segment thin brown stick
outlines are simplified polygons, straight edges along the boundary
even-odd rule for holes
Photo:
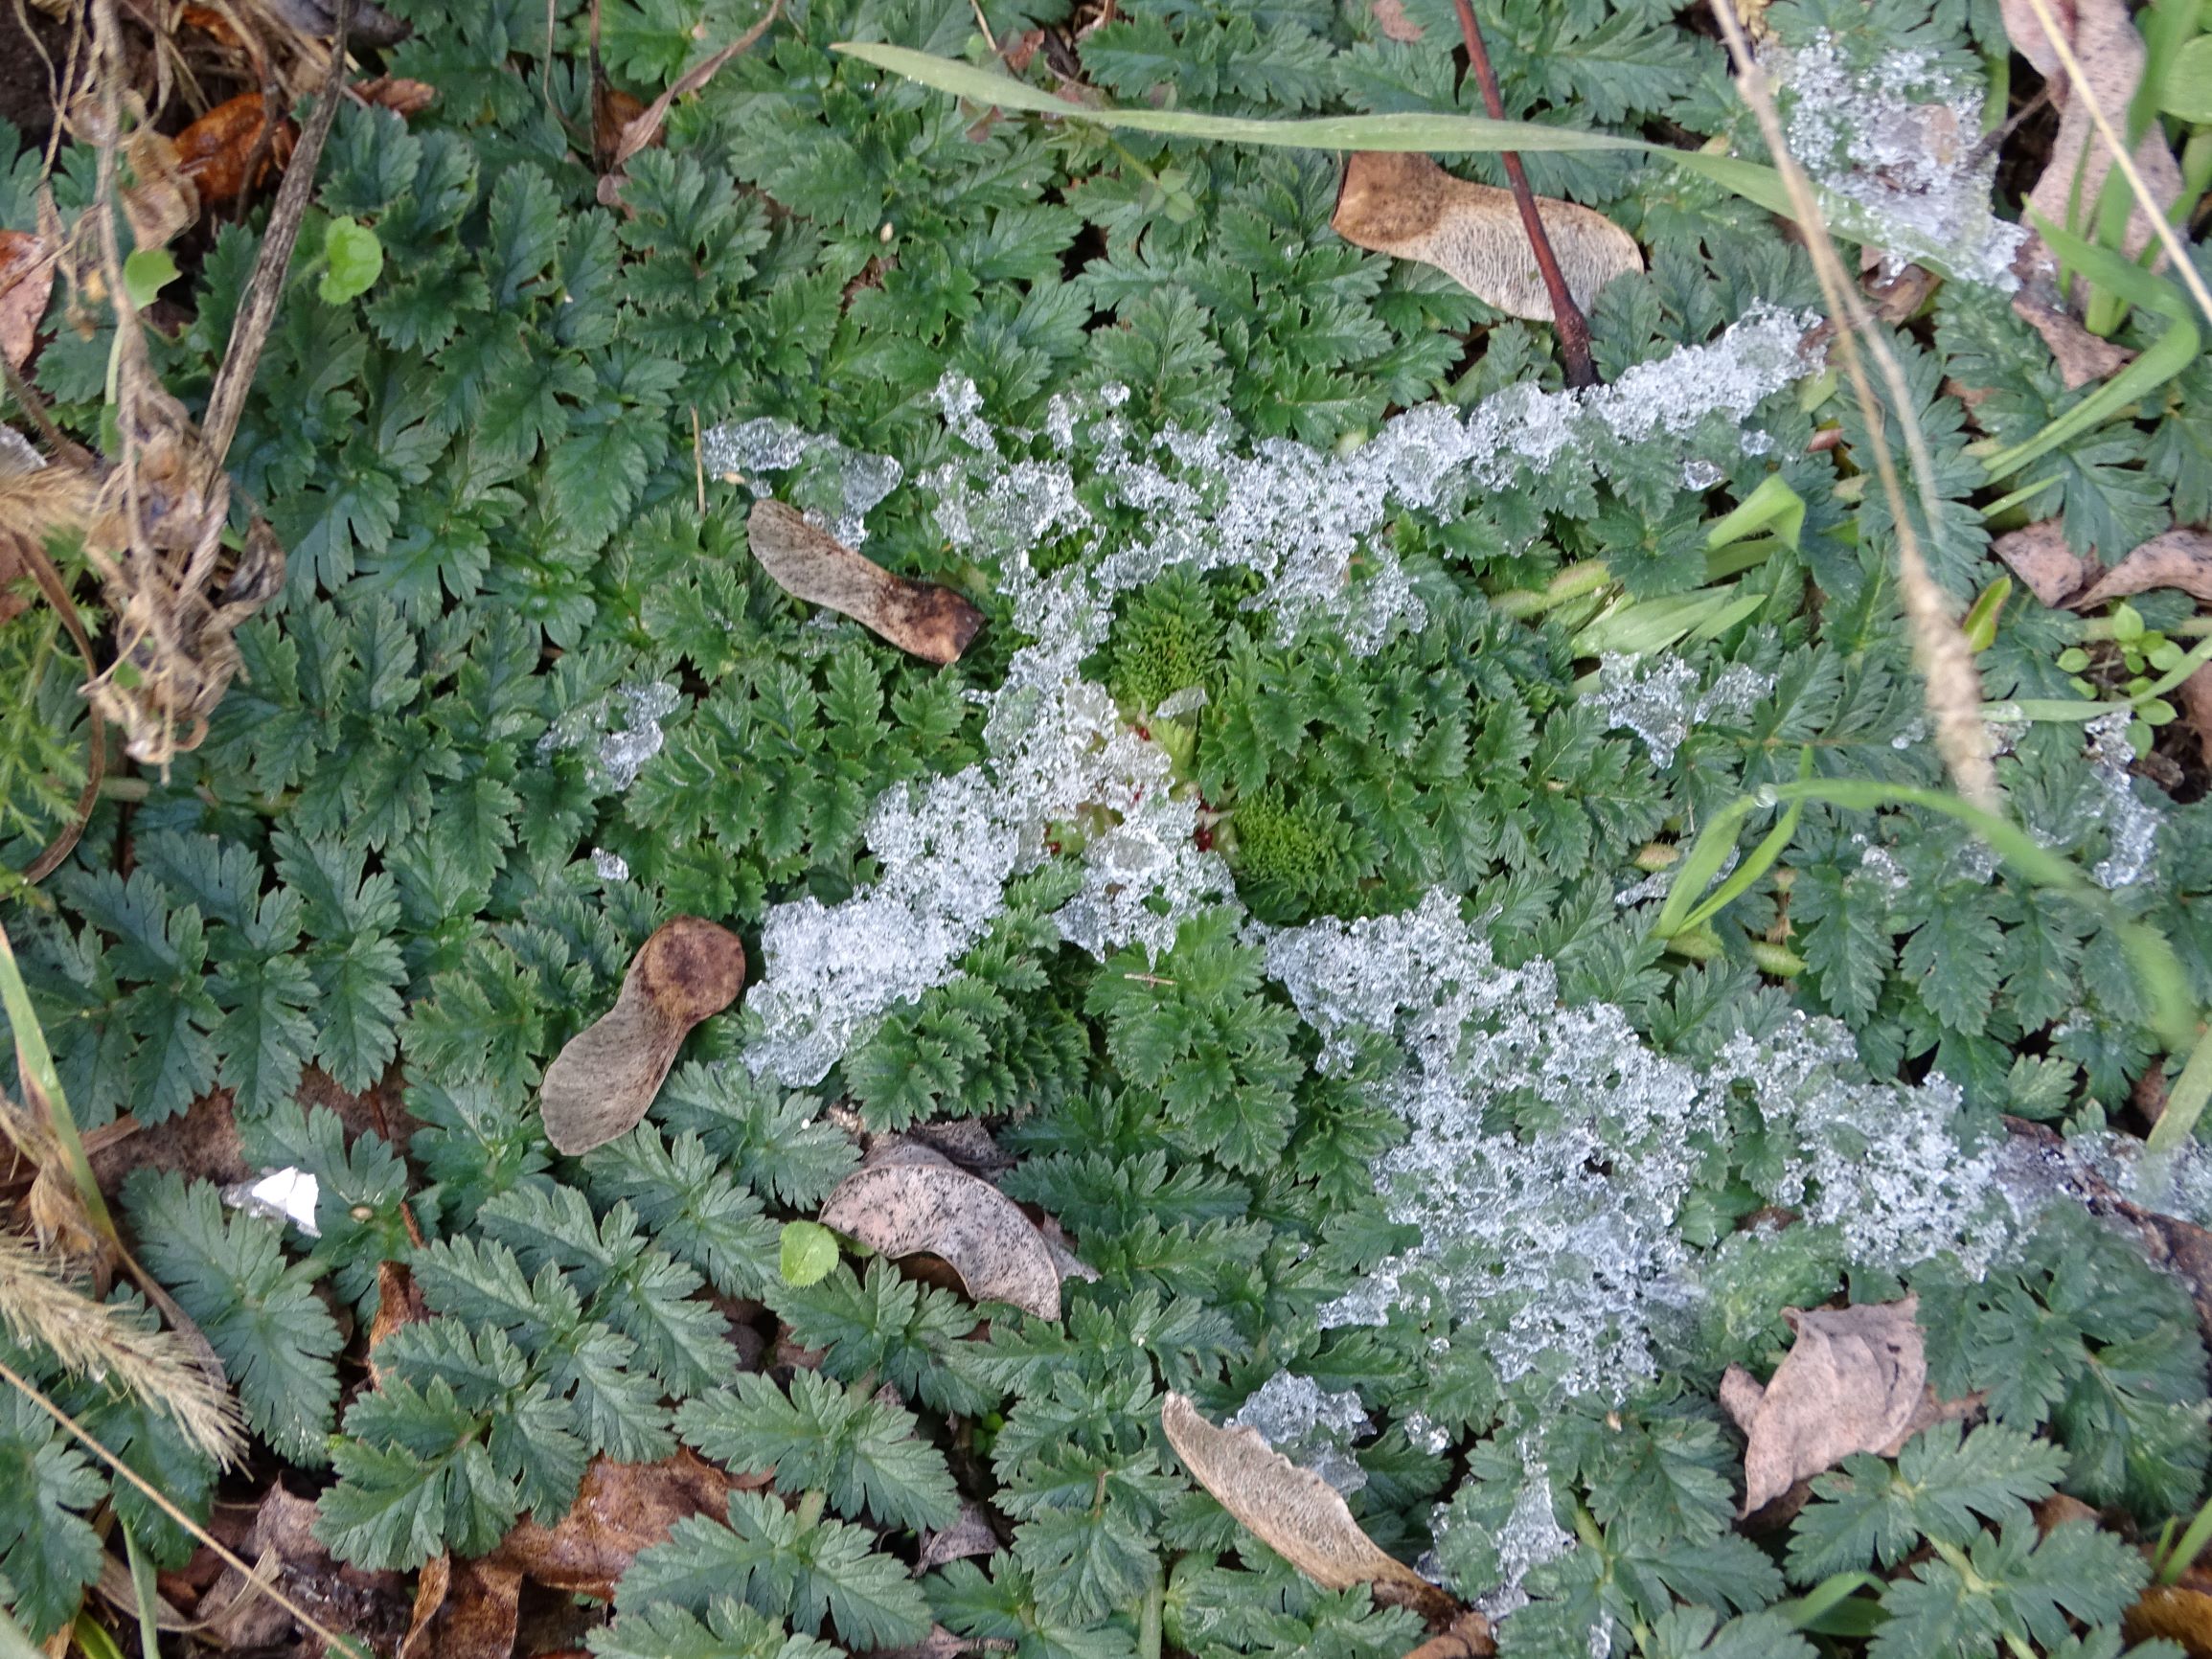
[[[1890,511],[1897,537],[1900,586],[1937,749],[1961,795],[1979,807],[2003,811],[1982,716],[1978,672],[1949,601],[1928,571],[1888,441],[1883,408],[1874,393],[1859,346],[1874,358],[1894,408],[1913,466],[1920,504],[1931,527],[1939,518],[1933,488],[1934,466],[1900,364],[1841,263],[1812,184],[1788,148],[1776,107],[1730,0],[1711,0],[1710,8],[1736,66],[1738,90],[1750,105],[1802,228],[1830,315],[1836,321],[1836,345],[1867,427],[1867,446]]]
[[[314,112],[301,133],[274,204],[244,300],[239,307],[201,427],[212,466],[219,467],[227,454],[282,297],[292,253],[313,190],[318,164],[343,91],[348,35],[354,11],[354,0],[338,0],[329,66]]]
[[[165,1515],[247,1579],[253,1586],[287,1612],[303,1626],[339,1651],[358,1658],[362,1649],[328,1626],[273,1583],[258,1579],[255,1568],[222,1544],[166,1495],[106,1447],[52,1400],[5,1362],[0,1360],[0,1378],[12,1386],[163,1511]]]
[[[1508,149],[1499,155],[1553,311],[1569,387],[1594,386],[1599,381],[1591,359],[1587,323],[1574,300],[1551,244],[1518,152]],[[1488,116],[1494,121],[1505,120],[1500,91],[1470,0],[1454,0],[1465,44]]]

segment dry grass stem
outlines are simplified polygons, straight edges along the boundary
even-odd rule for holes
[[[118,1475],[142,1493],[168,1517],[224,1562],[246,1578],[256,1590],[271,1599],[308,1630],[351,1659],[361,1659],[361,1648],[324,1624],[214,1536],[166,1494],[123,1461],[14,1369],[0,1361],[0,1379],[15,1388]]]
[[[2063,29],[2048,0],[2028,0],[2047,39],[2068,79],[2069,96],[2081,99],[2101,139],[2106,144],[2153,230],[2207,322],[2212,322],[2212,294],[2176,230],[2157,204],[2156,198],[2091,85],[2072,46],[2068,33]]]
[[[44,1345],[68,1371],[129,1393],[171,1419],[195,1447],[228,1467],[241,1463],[246,1443],[236,1399],[194,1363],[190,1349],[170,1331],[141,1327],[125,1308],[93,1301],[57,1277],[46,1258],[19,1237],[0,1231],[0,1319],[15,1338]]]
[[[1939,509],[1931,486],[1935,468],[1902,369],[1847,273],[1827,229],[1814,190],[1790,151],[1770,92],[1732,5],[1719,0],[1710,6],[1737,68],[1737,85],[1756,118],[1803,230],[1826,304],[1836,325],[1836,346],[1867,426],[1868,446],[1895,525],[1901,592],[1939,755],[1961,795],[1975,806],[2000,812],[2001,800],[1983,720],[1978,674],[1950,602],[1927,569],[1888,441],[1882,406],[1875,396],[1860,347],[1875,359],[1904,439],[1927,523],[1937,523]]]

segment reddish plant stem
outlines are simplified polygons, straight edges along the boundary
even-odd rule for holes
[[[1597,384],[1597,378],[1590,353],[1587,323],[1571,295],[1542,222],[1518,153],[1508,149],[1500,157],[1552,307],[1569,386],[1579,388]],[[1470,0],[1454,0],[1466,48],[1489,117],[1498,122],[1505,119],[1500,93]]]

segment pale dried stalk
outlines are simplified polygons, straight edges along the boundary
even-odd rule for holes
[[[246,1444],[236,1400],[194,1363],[189,1348],[169,1331],[140,1328],[122,1307],[93,1301],[57,1278],[44,1257],[21,1238],[0,1231],[0,1319],[15,1338],[44,1345],[68,1371],[128,1392],[171,1420],[194,1446],[226,1467],[240,1463]]]
[[[213,1535],[156,1487],[131,1467],[15,1370],[0,1361],[0,1379],[15,1388],[189,1534],[249,1580],[250,1587],[277,1603],[306,1628],[350,1659],[362,1659],[363,1648],[325,1625]]]
[[[2081,98],[2091,121],[2129,185],[2135,200],[2206,320],[2212,323],[2212,294],[2191,259],[2187,249],[2163,211],[2096,94],[2047,0],[2028,0],[2047,39],[2066,75],[2070,97]]]
[[[1732,5],[1726,0],[1714,0],[1710,7],[1736,65],[1738,89],[1752,109],[1801,225],[1828,309],[1837,325],[1836,344],[1867,426],[1868,446],[1896,527],[1900,586],[1938,753],[1962,797],[1987,810],[2001,811],[2001,800],[1980,711],[1983,698],[1973,654],[1949,602],[1927,568],[1890,450],[1884,421],[1859,349],[1861,340],[1876,361],[1904,434],[1923,511],[1931,526],[1940,512],[1931,483],[1935,470],[1902,369],[1842,265],[1811,183],[1789,150],[1769,89]]]

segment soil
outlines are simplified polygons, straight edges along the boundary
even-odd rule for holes
[[[46,60],[58,67],[64,60],[68,43],[68,28],[33,8],[0,3],[0,118],[11,123],[30,144],[44,145],[53,125],[53,105]]]

